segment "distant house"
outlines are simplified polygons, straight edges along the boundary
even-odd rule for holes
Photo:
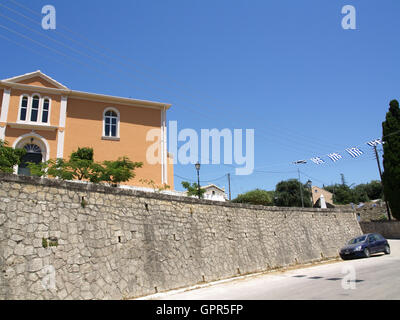
[[[213,184],[201,187],[201,188],[205,190],[204,197],[204,199],[218,201],[226,201],[227,199],[226,192],[225,194],[225,189],[219,187]]]
[[[312,195],[313,207],[320,207],[320,200],[322,194],[324,198],[327,206],[329,207],[333,207],[333,194],[330,192],[316,186],[313,186],[312,189]]]

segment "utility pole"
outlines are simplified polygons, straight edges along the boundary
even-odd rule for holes
[[[376,160],[377,160],[378,168],[381,180],[382,188],[383,188],[382,176],[382,172],[381,167],[377,150],[377,146],[375,143],[373,147],[374,148]],[[385,202],[388,215],[388,220],[391,221],[390,209],[388,203],[386,199],[385,198]]]
[[[301,181],[300,175],[300,171],[298,167],[299,184],[300,188],[300,192],[301,198],[302,208],[304,208],[304,204],[303,193]]]
[[[230,173],[227,174],[228,179],[228,183],[229,197],[229,201],[231,201],[231,192],[230,177]]]
[[[195,165],[196,171],[197,171],[198,183],[198,198],[201,199],[200,183],[199,173],[201,165],[198,161]]]

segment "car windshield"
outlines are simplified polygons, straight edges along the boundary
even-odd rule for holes
[[[348,244],[355,244],[360,242],[364,242],[366,240],[366,236],[361,236],[356,238],[355,238],[349,241]]]

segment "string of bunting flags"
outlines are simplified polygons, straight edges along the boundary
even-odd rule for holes
[[[351,147],[344,150],[353,158],[357,158],[364,154],[364,151],[357,147]],[[343,155],[337,152],[333,152],[326,155],[326,157],[330,159],[334,163],[343,159]],[[317,165],[321,165],[327,162],[320,156],[315,156],[314,158],[308,159],[313,163]],[[382,145],[384,142],[380,139],[376,139],[365,143],[370,147],[374,147],[378,145]],[[293,162],[293,164],[304,164],[308,163],[308,160],[298,160],[298,161]]]

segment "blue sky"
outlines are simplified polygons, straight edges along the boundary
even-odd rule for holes
[[[304,183],[310,178],[315,186],[339,182],[341,172],[349,183],[362,183],[379,178],[377,165],[367,141],[381,137],[381,127],[391,99],[399,99],[399,48],[398,39],[400,2],[395,0],[375,1],[359,0],[245,1],[228,0],[208,1],[148,0],[116,1],[6,0],[0,3],[0,54],[2,63],[0,74],[2,79],[39,69],[70,88],[77,90],[173,103],[167,119],[178,121],[178,128],[209,129],[255,129],[255,165],[257,172],[249,176],[234,176],[234,168],[222,165],[203,165],[201,171],[202,184],[213,183],[227,188],[226,173],[232,173],[232,196],[256,188],[272,190],[279,181],[297,177],[297,168],[291,162],[316,156],[324,157],[327,163],[319,166],[309,163],[300,167]],[[42,6],[52,4],[57,10],[57,30],[45,31],[40,27]],[[344,30],[341,26],[343,6],[350,4],[356,8],[357,30]],[[179,165],[175,166],[175,188],[181,190],[182,177],[197,180],[194,165]],[[359,146],[366,153],[356,160],[345,154],[345,148]],[[325,155],[331,152],[341,152],[345,159],[330,164]]]

